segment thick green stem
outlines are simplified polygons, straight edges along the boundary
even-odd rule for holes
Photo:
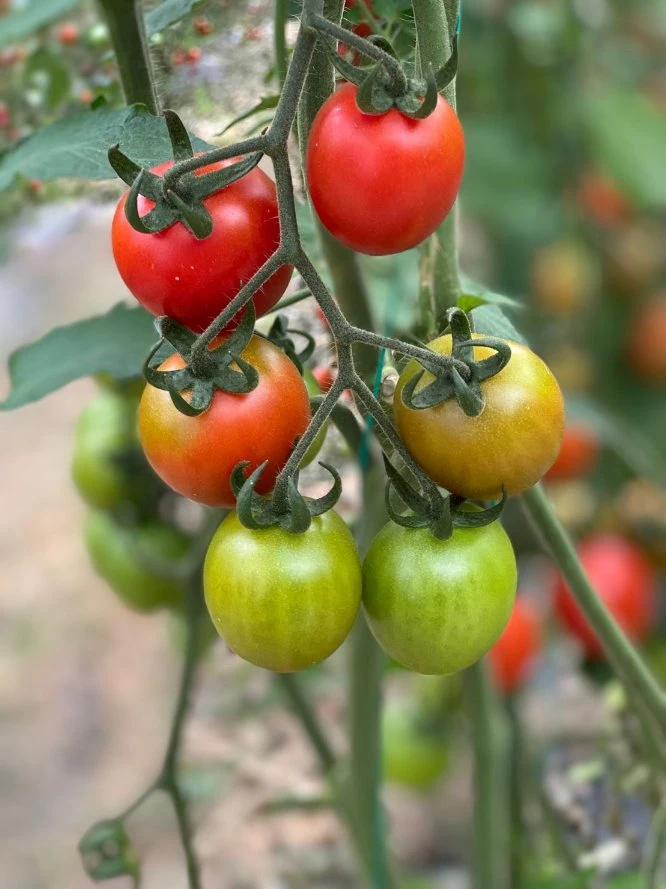
[[[457,210],[455,206],[438,229],[426,242],[421,250],[420,278],[420,312],[416,332],[425,339],[430,339],[439,332],[446,309],[455,304],[460,293],[457,235]],[[451,48],[457,16],[457,0],[413,0],[420,66],[426,71],[429,65],[437,72],[451,56]],[[452,107],[456,107],[456,79],[444,90],[444,96]]]
[[[465,689],[468,713],[471,725],[474,760],[474,885],[476,889],[509,889],[510,856],[508,839],[509,803],[507,764],[507,732],[485,662],[480,661],[465,672]]]
[[[610,662],[627,690],[630,704],[634,694],[638,694],[653,720],[661,729],[662,735],[666,730],[666,697],[641,657],[620,628],[590,583],[579,560],[573,543],[555,515],[540,484],[522,494],[523,506],[559,567],[562,574],[578,604],[598,637]],[[642,706],[637,713],[642,722],[645,718]]]
[[[155,89],[149,49],[146,36],[142,1],[138,0],[100,0],[101,5],[107,22],[127,104],[144,103],[153,114],[159,113],[159,105]]]

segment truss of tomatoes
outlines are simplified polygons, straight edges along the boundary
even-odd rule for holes
[[[277,672],[304,669],[328,657],[346,639],[361,605],[378,643],[399,663],[421,673],[453,673],[474,663],[498,641],[512,613],[517,583],[516,560],[508,537],[500,524],[455,528],[449,540],[437,540],[427,528],[405,528],[390,522],[376,537],[362,566],[350,531],[334,510],[315,518],[306,532],[295,535],[277,526],[255,531],[244,526],[235,510],[230,474],[239,462],[248,461],[247,473],[266,463],[256,491],[267,495],[310,419],[308,390],[293,362],[273,344],[255,334],[241,354],[258,372],[258,386],[244,395],[217,390],[207,411],[193,418],[177,411],[168,392],[146,385],[138,410],[139,436],[148,461],[160,477],[177,492],[204,505],[233,508],[212,539],[204,566],[204,590],[213,624],[231,649],[252,663]],[[364,114],[356,105],[356,87],[345,83],[323,105],[313,124],[306,153],[306,176],[313,205],[326,229],[349,247],[368,254],[391,254],[416,246],[437,229],[455,202],[464,165],[464,137],[456,113],[440,96],[430,116],[415,120],[394,108],[382,114]],[[467,417],[455,400],[417,411],[404,403],[401,392],[421,367],[414,361],[403,371],[395,397],[394,412],[398,430],[412,456],[437,484],[465,498],[488,500],[525,490],[547,472],[558,454],[564,420],[562,395],[550,371],[528,347],[512,342],[512,358],[503,370],[483,383],[486,406],[480,417]],[[198,241],[179,221],[157,234],[138,233],[126,220],[123,197],[116,211],[112,232],[114,254],[121,275],[139,302],[155,314],[167,314],[195,332],[206,328],[280,244],[276,188],[264,173],[257,168],[204,200],[214,222],[211,236]],[[257,316],[269,311],[286,289],[292,269],[284,266],[253,297]],[[451,336],[443,336],[429,345],[436,353],[451,353]],[[185,366],[177,353],[160,365],[163,371]],[[139,214],[149,212],[151,201],[139,199]],[[491,353],[482,345],[474,349],[476,360]],[[426,371],[416,389],[433,380]]]

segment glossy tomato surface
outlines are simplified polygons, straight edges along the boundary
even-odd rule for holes
[[[184,593],[182,586],[176,579],[160,573],[152,566],[154,562],[168,569],[170,563],[176,564],[186,553],[190,544],[189,538],[171,526],[156,522],[152,522],[129,528],[119,525],[109,513],[101,511],[91,511],[87,518],[85,528],[85,541],[90,558],[97,572],[127,606],[137,611],[146,612],[162,608],[182,608]]]
[[[352,535],[337,513],[330,511],[313,519],[309,528],[304,534],[293,534],[278,527],[254,531],[244,527],[234,511],[227,516],[212,539],[204,564],[204,590],[209,612],[218,632],[232,650],[250,663],[277,672],[291,672],[309,667],[322,661],[338,648],[350,631],[359,608],[361,595],[361,566]]]
[[[212,506],[231,507],[235,501],[230,482],[230,475],[238,462],[249,461],[248,474],[264,462],[269,461],[255,489],[261,494],[271,490],[278,472],[286,462],[295,442],[305,432],[310,416],[308,391],[295,366],[281,350],[262,337],[253,336],[241,356],[259,372],[259,383],[251,392],[239,395],[217,390],[209,408],[198,417],[188,417],[177,410],[167,392],[147,384],[139,406],[139,436],[147,458],[156,473],[175,491],[193,500]],[[175,354],[161,365],[162,370],[173,370],[185,366],[182,358]]]
[[[648,636],[656,619],[657,607],[656,578],[652,566],[635,544],[620,535],[607,533],[591,536],[582,541],[578,548],[578,555],[590,581],[599,596],[622,629],[632,641],[639,642]],[[558,577],[555,602],[557,613],[562,624],[580,643],[587,657],[596,660],[604,658],[603,649],[598,638],[579,607],[562,577]]]
[[[95,396],[83,411],[77,422],[71,468],[72,477],[81,496],[89,505],[105,509],[113,509],[131,496],[131,482],[127,472],[123,471],[122,460],[134,448],[138,449],[136,426],[137,398],[123,396],[106,390]]]
[[[437,484],[457,494],[474,499],[495,499],[501,496],[502,484],[510,494],[520,493],[535,484],[551,466],[557,457],[564,429],[564,400],[557,381],[544,362],[526,346],[511,341],[512,354],[508,364],[498,374],[481,383],[486,402],[483,412],[477,417],[468,417],[454,398],[438,406],[421,410],[410,409],[403,403],[402,392],[407,382],[423,368],[414,359],[406,366],[400,377],[394,399],[394,416],[399,433],[413,457]],[[447,334],[431,342],[428,347],[441,354],[451,354],[451,336]],[[489,357],[494,351],[478,345],[473,351],[477,360]],[[433,380],[433,376],[426,371],[417,388],[417,392]]]
[[[529,678],[536,663],[536,659],[542,644],[542,629],[540,616],[532,602],[526,596],[519,596],[516,601],[508,623],[502,635],[489,652],[490,665],[497,685],[504,694],[511,694],[521,687]]]
[[[276,190],[274,184],[262,170],[255,168],[245,176],[205,199],[204,203],[213,220],[213,231],[207,238],[197,239],[180,221],[156,234],[142,234],[133,229],[126,218],[124,209],[126,197],[121,198],[115,213],[112,226],[112,242],[115,261],[125,283],[137,300],[154,315],[167,315],[195,331],[203,331],[277,248],[280,238]],[[282,297],[291,276],[291,266],[284,266],[277,271],[252,298],[258,318],[266,312]],[[138,202],[139,213],[143,217],[155,204],[140,195]],[[196,171],[200,175],[235,162],[225,161]],[[167,161],[152,170],[159,176],[173,164]]]
[[[594,467],[599,456],[600,447],[597,435],[588,426],[578,423],[571,423],[566,425],[558,456],[546,475],[548,480],[564,480],[578,477],[586,474]]]
[[[312,202],[323,225],[341,242],[362,253],[380,255],[400,252],[418,245],[438,227],[455,202],[462,176],[464,160],[464,137],[457,115],[441,96],[435,111],[423,120],[414,120],[393,109],[380,115],[363,114],[356,105],[357,87],[348,83],[340,87],[324,104],[313,122],[306,153],[306,175]]]
[[[517,571],[514,553],[506,532],[498,522],[479,528],[456,528],[448,541],[437,540],[428,529],[408,529],[389,522],[374,539],[365,560],[363,570],[363,604],[370,627],[378,642],[393,659],[409,669],[426,674],[454,673],[471,665],[484,655],[502,633],[510,616],[516,591]]]

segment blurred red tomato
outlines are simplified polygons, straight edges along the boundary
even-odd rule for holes
[[[502,635],[489,652],[491,668],[497,685],[504,694],[511,694],[528,680],[542,646],[542,636],[541,619],[535,607],[527,597],[518,595],[510,619]]]
[[[196,46],[189,49],[186,54],[186,60],[190,63],[195,63],[199,62],[202,56],[202,50]]]
[[[578,423],[571,423],[566,425],[560,450],[555,462],[546,475],[546,480],[561,480],[574,478],[585,474],[591,470],[598,458],[600,447],[596,434],[585,425]]]
[[[323,365],[313,369],[312,373],[316,380],[322,392],[325,393],[329,391],[335,381],[336,375],[330,366]]]
[[[0,129],[5,129],[9,127],[11,122],[11,113],[9,108],[5,103],[0,103]]]
[[[631,206],[627,198],[622,192],[605,174],[595,170],[588,170],[582,176],[578,184],[577,195],[578,203],[583,213],[601,225],[607,227],[616,227],[627,221],[631,215]]]
[[[62,46],[72,45],[78,42],[79,38],[79,29],[77,25],[71,22],[66,22],[59,26],[56,31],[56,37]]]
[[[194,28],[197,33],[202,36],[210,34],[213,30],[213,24],[206,16],[202,15],[197,17],[194,22]]]
[[[578,555],[592,585],[617,622],[632,641],[639,642],[648,636],[654,624],[657,609],[656,578],[652,566],[635,544],[620,535],[607,533],[590,536],[581,542],[578,548]],[[580,642],[587,657],[596,660],[604,659],[603,649],[596,635],[583,614],[562,577],[558,576],[556,588],[555,605],[558,616],[563,626]]]
[[[629,364],[636,375],[647,382],[661,384],[666,383],[666,293],[656,293],[638,309],[629,330],[626,351]]]

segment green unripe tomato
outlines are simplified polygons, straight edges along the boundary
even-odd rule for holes
[[[396,703],[387,705],[382,716],[382,753],[384,778],[389,781],[421,789],[430,788],[446,769],[449,761],[448,745],[440,733],[429,731],[420,724],[416,713],[403,705]]]
[[[373,540],[363,567],[363,603],[370,627],[376,639],[391,657],[407,668],[423,674],[446,674],[465,669],[483,656],[500,636],[510,617],[517,585],[517,570],[515,556],[507,534],[498,522],[479,528],[455,528],[450,539],[443,541],[436,539],[427,528],[407,529],[389,521]]]
[[[94,380],[98,387],[104,391],[109,391],[138,400],[141,396],[145,387],[146,383],[145,379],[141,376],[122,378],[117,378],[106,372],[101,372],[94,375]]]
[[[184,654],[187,646],[187,620],[183,614],[177,611],[169,614],[168,633],[171,644],[180,654]],[[219,637],[207,613],[203,612],[199,619],[197,646],[197,654],[200,659],[208,652]]]
[[[129,528],[119,525],[110,513],[94,510],[88,514],[85,527],[85,542],[91,561],[97,572],[127,606],[142,613],[162,608],[182,608],[184,595],[182,584],[177,581],[161,575],[151,565],[151,560],[162,565],[174,564],[182,558],[190,546],[190,539],[172,526],[160,523],[152,522]]]
[[[75,441],[71,469],[73,480],[81,496],[89,505],[104,509],[113,509],[131,496],[130,480],[117,458],[134,447],[138,450],[138,441],[135,429],[137,404],[134,398],[127,398],[109,391],[100,393],[89,403],[80,416],[76,426]]]
[[[218,632],[230,648],[250,663],[277,672],[291,672],[312,666],[324,660],[338,648],[350,631],[359,608],[361,595],[361,566],[353,538],[343,520],[333,511],[314,517],[308,531],[295,535],[277,526],[254,531],[244,527],[234,510],[223,521],[211,541],[204,564],[204,591],[209,612]]]
[[[301,462],[301,468],[304,468],[314,461],[322,447],[328,430],[329,423],[328,419],[321,427],[305,454]],[[321,389],[313,373],[309,367],[304,366],[303,371],[303,379],[309,396],[312,397],[323,394]]]

